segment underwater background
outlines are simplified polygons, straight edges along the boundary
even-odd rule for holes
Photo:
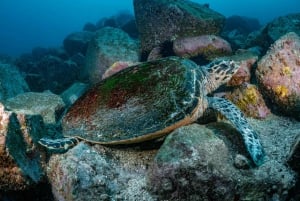
[[[95,23],[103,17],[108,17],[114,15],[120,11],[127,11],[133,14],[133,6],[131,0],[122,0],[106,1],[88,0],[84,1],[76,0],[72,1],[64,0],[44,0],[46,1],[32,0],[25,1],[19,0],[0,0],[0,54],[7,54],[13,56],[17,56],[26,52],[30,52],[33,47],[41,46],[44,47],[55,47],[60,45],[65,36],[72,32],[81,30],[82,26],[88,22]],[[208,3],[212,9],[221,13],[226,16],[236,15],[257,18],[262,25],[270,21],[276,17],[291,13],[295,13],[300,11],[299,1],[295,0],[266,0],[262,1],[256,0],[239,0],[241,1],[229,0],[224,1],[214,0],[209,1],[193,0],[201,4]]]
[[[296,201],[300,200],[300,6],[299,0],[148,0],[0,0],[0,201],[80,201],[84,200],[173,201],[196,200],[219,201]],[[103,146],[103,142],[116,143],[116,146]]]

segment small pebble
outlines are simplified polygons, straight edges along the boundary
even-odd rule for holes
[[[244,156],[240,154],[237,154],[234,160],[234,166],[239,169],[249,169],[250,167],[249,160]]]

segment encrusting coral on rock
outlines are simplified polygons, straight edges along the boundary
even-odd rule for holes
[[[280,38],[272,45],[270,49],[264,57],[258,62],[258,66],[256,72],[257,79],[260,87],[262,91],[280,110],[286,114],[300,119],[300,39],[298,35],[292,32],[285,35]]]

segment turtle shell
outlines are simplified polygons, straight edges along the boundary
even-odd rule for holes
[[[193,122],[202,113],[204,108],[203,103],[204,92],[201,82],[205,75],[194,62],[176,57],[169,57],[163,59],[142,63],[138,65],[130,67],[100,82],[91,88],[80,98],[74,103],[65,116],[62,123],[64,134],[68,136],[76,136],[87,141],[104,144],[124,144],[140,142],[156,138],[166,134],[178,127]]]

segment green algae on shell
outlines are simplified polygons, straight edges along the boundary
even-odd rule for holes
[[[65,151],[74,146],[78,143],[80,139],[94,143],[103,144],[123,144],[136,143],[157,138],[167,134],[177,128],[191,123],[203,115],[203,112],[209,107],[222,113],[236,128],[242,136],[247,149],[255,164],[259,166],[263,163],[265,154],[257,134],[248,123],[239,109],[228,101],[222,98],[205,96],[209,93],[228,81],[237,71],[239,67],[236,63],[230,60],[216,60],[205,66],[200,67],[193,62],[189,60],[176,57],[169,57],[133,66],[122,71],[108,78],[97,84],[89,90],[78,100],[75,103],[68,112],[62,122],[65,137],[58,139],[43,138],[39,140],[40,144],[52,150],[60,150]]]
[[[66,136],[76,136],[92,142],[106,142],[110,144],[117,142],[124,141],[124,143],[137,142],[159,137],[179,126],[190,123],[195,120],[194,114],[198,106],[204,107],[206,105],[198,103],[204,99],[198,97],[204,96],[205,94],[200,95],[200,91],[204,91],[201,86],[195,87],[191,81],[195,79],[192,72],[199,67],[191,61],[174,57],[158,60],[137,65],[124,70],[102,81],[91,89],[76,102],[67,113],[63,121],[63,128]],[[197,80],[200,81],[204,78],[198,77]],[[197,73],[198,76],[205,75]]]

